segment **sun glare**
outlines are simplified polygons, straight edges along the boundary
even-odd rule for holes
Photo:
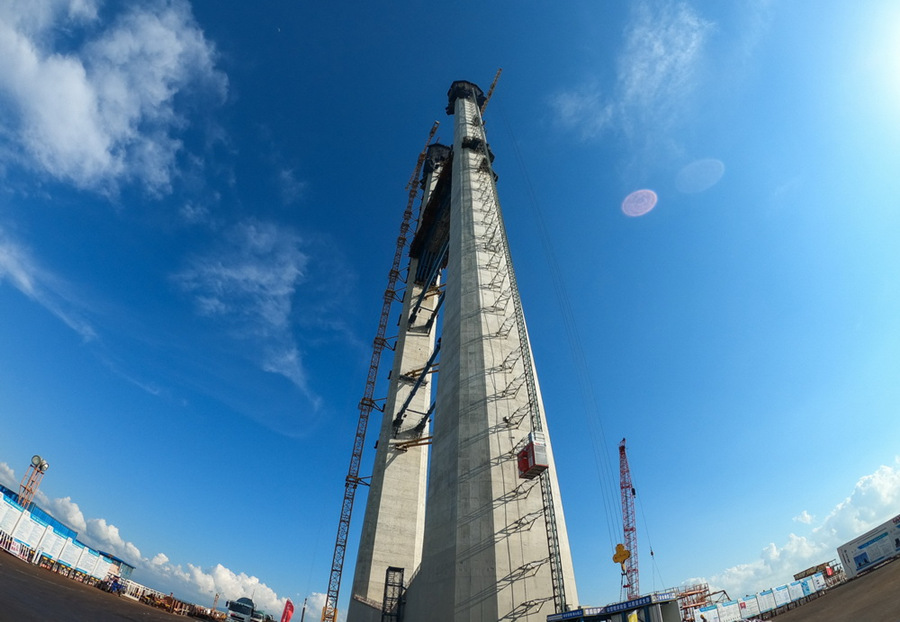
[[[863,68],[874,88],[871,94],[871,101],[890,115],[894,121],[898,121],[897,111],[900,110],[900,35],[900,10],[892,7],[882,17],[867,38],[866,52],[863,58]]]

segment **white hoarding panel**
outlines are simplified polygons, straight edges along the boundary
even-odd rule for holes
[[[718,614],[718,609],[716,605],[707,605],[698,609],[695,618],[695,622],[720,622]]]
[[[10,508],[10,504],[6,502],[6,498],[4,495],[1,502],[0,500],[0,525],[2,525],[4,521],[6,515]]]
[[[789,594],[791,601],[797,601],[802,599],[804,595],[801,581],[793,581],[788,586],[789,590]]]
[[[812,578],[816,591],[822,591],[826,589],[827,585],[823,574],[821,572],[813,575]]]
[[[813,594],[817,591],[812,577],[807,577],[801,580],[802,591],[804,596],[809,596]]]
[[[18,521],[11,533],[14,539],[15,539],[26,546],[30,546],[31,533],[33,526],[29,519],[29,513],[24,513]]]
[[[760,610],[756,594],[751,596],[747,596],[739,599],[739,604],[741,612],[741,617],[746,619],[760,614]]]
[[[14,529],[19,518],[22,514],[23,510],[10,499],[4,496],[3,499],[3,506],[7,510],[0,523],[0,529],[11,536]]]
[[[79,560],[76,564],[76,569],[90,575],[93,571],[99,558],[99,553],[85,546]]]
[[[773,588],[773,594],[775,601],[776,607],[780,607],[789,603],[790,601],[790,596],[789,589],[787,585],[784,585]]]
[[[71,539],[67,539],[66,543],[58,559],[60,563],[69,567],[74,567],[82,553],[84,546],[77,542]]]
[[[843,565],[847,578],[851,578],[885,560],[900,554],[900,514],[892,519],[841,546],[837,549],[839,557]]]
[[[719,622],[735,622],[739,621],[741,616],[738,601],[734,600],[735,601],[728,601],[717,605],[719,618]]]
[[[12,536],[23,544],[32,548],[36,547],[44,532],[46,525],[38,521],[29,513],[25,513]]]
[[[761,614],[775,609],[776,607],[773,590],[770,589],[762,591],[757,594],[757,600]]]
[[[94,561],[93,564],[89,564],[87,571],[93,577],[97,571],[97,567],[102,563],[103,559],[96,550],[91,550],[91,554]]]
[[[51,531],[47,536],[42,546],[45,555],[53,560],[57,560],[67,540],[60,534],[55,531]]]
[[[98,556],[99,558],[95,567],[91,575],[96,578],[102,580],[106,578],[110,565],[109,561],[102,557],[103,556]]]
[[[52,532],[52,527],[45,524],[45,525],[35,546],[36,551],[44,552],[44,544],[47,540],[48,534]]]

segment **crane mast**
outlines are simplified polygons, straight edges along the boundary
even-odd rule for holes
[[[637,540],[634,500],[636,494],[632,481],[626,453],[625,441],[624,437],[619,445],[620,471],[620,485],[624,540],[624,548],[630,554],[622,561],[623,575],[623,586],[627,591],[627,598],[630,600],[640,597]]]
[[[409,195],[384,296],[381,314],[375,339],[363,398],[359,403],[359,416],[350,463],[345,481],[345,488],[325,602],[321,618],[322,622],[335,622],[337,615],[337,605],[351,517],[356,491],[359,484],[369,484],[359,473],[369,416],[376,405],[374,393],[381,356],[387,344],[386,331],[389,315],[393,302],[398,300],[396,289],[400,274],[400,265],[407,242],[407,234],[411,224],[414,204],[418,191],[417,179],[426,155],[427,147],[436,133],[439,123],[435,121],[407,186]]]

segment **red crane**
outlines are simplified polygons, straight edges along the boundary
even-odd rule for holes
[[[622,564],[623,576],[623,589],[627,590],[627,598],[631,600],[640,597],[636,524],[634,503],[635,491],[632,482],[626,454],[625,439],[623,438],[619,445],[620,471],[620,484],[624,539],[624,547],[618,546],[616,555],[619,559],[613,559]]]

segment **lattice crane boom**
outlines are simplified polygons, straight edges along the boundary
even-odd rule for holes
[[[624,437],[619,445],[620,471],[620,484],[624,539],[624,548],[630,555],[622,561],[624,586],[627,590],[627,596],[629,600],[640,597],[638,553],[634,499],[636,494],[632,481],[626,453],[625,440]]]
[[[481,106],[480,111],[483,116],[486,107],[491,98],[496,87],[498,81],[502,72],[502,68],[498,68],[498,69]]]
[[[409,196],[398,238],[393,262],[383,300],[383,305],[376,336],[373,342],[373,350],[363,398],[359,402],[359,416],[349,468],[345,481],[345,489],[330,574],[326,599],[321,618],[322,622],[335,622],[337,614],[337,605],[351,517],[357,486],[361,483],[366,483],[359,475],[359,470],[369,417],[375,405],[374,393],[381,356],[387,341],[385,337],[392,303],[397,299],[396,288],[400,273],[400,266],[407,243],[407,235],[412,219],[413,209],[419,186],[415,183],[426,157],[428,145],[436,133],[439,123],[435,120],[424,148],[420,154],[409,184]]]

